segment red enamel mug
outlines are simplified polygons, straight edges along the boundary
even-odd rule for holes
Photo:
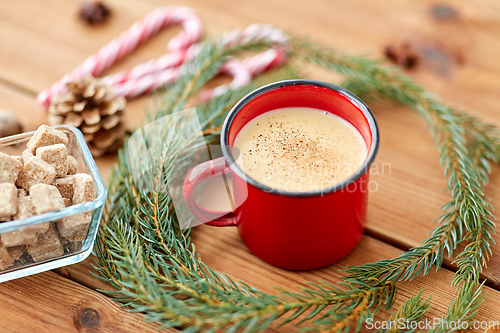
[[[258,257],[270,264],[282,268],[296,270],[307,270],[320,268],[336,262],[352,251],[362,237],[365,227],[369,188],[369,168],[377,153],[379,142],[379,134],[376,121],[370,110],[357,96],[346,90],[330,83],[308,80],[289,80],[270,84],[253,91],[236,104],[228,114],[222,127],[221,140],[222,157],[198,165],[189,171],[185,179],[183,193],[188,208],[199,221],[214,226],[236,226],[245,245]],[[258,182],[247,175],[236,164],[231,148],[239,131],[252,119],[268,111],[288,107],[304,107],[320,109],[334,114],[348,121],[359,131],[367,146],[368,153],[362,166],[349,179],[319,191],[309,192],[287,192],[273,189]],[[219,176],[232,177],[233,211],[223,212],[210,211],[197,204],[193,196],[196,186],[211,177]]]

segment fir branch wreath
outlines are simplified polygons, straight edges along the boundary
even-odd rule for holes
[[[109,183],[109,198],[103,223],[95,249],[97,277],[109,283],[116,290],[107,292],[135,312],[145,313],[147,320],[160,323],[163,328],[176,327],[186,332],[213,332],[221,330],[228,332],[255,332],[264,330],[275,322],[281,325],[291,322],[308,323],[306,330],[321,332],[347,332],[354,327],[358,331],[364,322],[382,308],[389,309],[393,306],[397,291],[396,282],[411,280],[441,267],[445,253],[451,258],[460,243],[467,244],[453,262],[458,268],[452,282],[457,291],[443,320],[471,323],[484,298],[480,274],[487,262],[495,226],[491,206],[483,191],[490,172],[490,162],[500,163],[500,139],[496,128],[465,112],[446,107],[439,100],[396,69],[369,58],[345,54],[310,42],[301,38],[292,38],[287,41],[289,57],[292,61],[312,63],[342,75],[345,79],[342,85],[360,96],[386,99],[409,107],[425,120],[437,147],[451,197],[430,236],[422,244],[394,258],[348,268],[348,275],[340,284],[310,283],[310,287],[295,291],[284,290],[277,296],[264,293],[242,282],[234,281],[226,275],[214,271],[203,262],[190,240],[190,230],[182,231],[178,225],[170,194],[160,189],[168,187],[176,156],[189,142],[166,129],[158,139],[162,143],[152,152],[159,160],[153,173],[158,191],[145,192],[135,186],[131,174],[130,160],[141,156],[128,156],[126,147],[120,152]],[[242,51],[267,49],[274,43],[265,39],[258,41],[250,40],[227,46],[219,39],[201,42],[200,53],[183,66],[182,75],[161,95],[161,100],[147,116],[147,123],[182,110],[205,83],[214,77],[228,56],[236,56]],[[286,65],[254,80],[250,85],[224,93],[196,107],[207,142],[216,140],[225,115],[238,100],[258,86],[278,80],[296,78],[300,75],[292,65]],[[423,299],[421,292],[412,297],[391,315],[391,319],[419,320],[430,306],[430,299]],[[180,122],[169,128],[183,129],[190,125]],[[438,327],[434,331],[445,331]]]

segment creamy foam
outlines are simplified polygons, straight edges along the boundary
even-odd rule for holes
[[[241,152],[235,163],[244,170],[246,174],[260,183],[279,190],[291,192],[307,192],[320,190],[341,182],[353,175],[362,165],[367,155],[367,147],[360,133],[347,121],[329,112],[317,109],[300,107],[278,109],[267,112],[253,119],[243,127],[235,139],[234,146]]]

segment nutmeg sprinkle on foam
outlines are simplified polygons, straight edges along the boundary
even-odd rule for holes
[[[250,121],[237,136],[234,146],[242,153],[236,162],[249,176],[263,184],[276,189],[292,192],[304,192],[320,190],[329,187],[350,177],[361,166],[367,155],[367,149],[363,139],[360,134],[351,124],[337,116],[321,110],[306,108],[288,108],[270,111]]]

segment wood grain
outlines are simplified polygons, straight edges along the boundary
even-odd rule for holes
[[[0,328],[1,332],[125,332],[157,332],[157,325],[145,323],[141,315],[130,313],[119,307],[118,303],[101,294],[52,272],[45,272],[37,275],[3,283],[0,287],[0,295],[2,299],[0,303],[0,310],[2,317]],[[177,332],[174,330],[168,330],[165,332]]]
[[[490,60],[499,51],[495,36],[485,27],[496,27],[495,22],[488,12],[497,10],[494,4],[484,2],[484,11],[473,10],[461,3],[455,2],[451,6],[457,10],[459,17],[456,22],[438,22],[429,15],[433,2],[404,4],[389,3],[398,9],[398,18],[390,13],[383,25],[378,18],[382,9],[373,4],[357,1],[345,7],[334,3],[316,2],[307,10],[296,5],[286,9],[287,14],[276,18],[251,8],[236,24],[234,18],[219,14],[221,8],[234,13],[240,13],[236,4],[218,2],[214,4],[192,3],[206,22],[209,32],[215,33],[263,19],[284,28],[292,29],[299,13],[304,13],[299,30],[331,45],[342,47],[354,52],[368,50],[379,55],[386,42],[403,38],[422,43],[420,35],[425,34],[429,39],[425,47],[433,47],[439,51],[443,48],[451,53],[461,51],[461,63],[454,59],[448,60],[453,69],[451,75],[443,77],[426,67],[419,68],[411,73],[428,88],[441,94],[453,105],[462,106],[490,120],[499,123],[493,108],[499,100],[494,88],[499,86],[498,66]],[[381,148],[376,161],[377,165],[390,165],[390,174],[376,174],[371,178],[378,183],[378,191],[372,194],[368,220],[368,233],[402,248],[409,248],[418,244],[426,237],[440,211],[440,207],[449,199],[443,174],[438,162],[438,156],[424,124],[420,119],[405,108],[384,104],[371,104],[381,128]],[[121,19],[120,24],[111,22],[104,28],[99,28],[102,33],[98,35],[65,18],[61,24],[68,29],[72,29],[83,38],[85,43],[105,43],[104,38],[112,38],[122,26],[123,21],[132,21],[153,8],[151,4],[129,2],[115,6]],[[165,41],[171,32],[167,30],[164,34],[150,42],[116,67],[122,69],[154,56],[163,49]],[[342,17],[352,16],[354,12],[360,12],[364,22],[362,26],[353,26],[357,23],[346,20],[322,23],[325,27],[319,28],[317,8],[326,8]],[[131,102],[127,115],[130,126],[140,125],[141,108],[146,102],[145,98]],[[489,269],[484,274],[492,285],[498,286],[500,262],[493,256]],[[494,173],[492,184],[487,189],[487,193],[493,200],[494,205],[500,198],[500,194],[497,190],[500,178]],[[468,40],[473,40],[477,48],[470,49],[455,37],[456,33],[466,34]],[[271,13],[279,10],[280,3],[271,1],[267,4]],[[74,42],[58,35],[48,34],[45,38],[50,39],[63,38],[59,43]],[[63,53],[61,57],[74,59],[78,63],[78,55]],[[317,71],[308,77],[316,78],[326,75]],[[59,10],[68,12],[72,9],[66,4]],[[405,15],[413,20],[402,21],[399,15]],[[79,50],[75,44],[68,52]],[[253,8],[250,4],[243,2],[244,6]],[[392,32],[397,26],[399,34]],[[470,72],[477,76],[472,80]],[[110,165],[109,159],[103,164]],[[486,26],[480,22],[489,22]]]
[[[206,226],[200,226],[193,230],[192,238],[198,252],[206,263],[214,270],[228,274],[232,279],[246,282],[251,286],[271,294],[278,294],[277,286],[291,290],[297,290],[301,287],[306,287],[306,281],[316,282],[323,281],[334,283],[339,282],[341,277],[346,275],[341,270],[353,265],[358,265],[398,255],[402,251],[396,248],[369,236],[364,236],[359,244],[351,254],[336,264],[322,269],[310,271],[290,271],[277,268],[266,263],[254,256],[241,241],[235,228],[217,228]],[[418,278],[410,282],[398,283],[398,296],[394,305],[391,309],[379,312],[374,320],[385,321],[395,309],[421,290],[425,289],[424,297],[432,296],[432,307],[424,318],[431,321],[435,318],[440,318],[444,315],[454,293],[454,288],[450,285],[454,273],[446,269],[442,269],[437,272],[433,271],[427,276]],[[484,287],[487,294],[486,299],[477,316],[478,321],[500,321],[500,314],[497,310],[500,306],[500,292],[488,287]],[[81,263],[66,267],[71,277],[80,283],[105,290],[110,290],[109,286],[89,277],[85,271],[93,269],[90,265],[92,258]],[[292,323],[280,328],[270,328],[265,332],[289,332],[296,331],[296,327]],[[472,330],[477,333],[484,330]]]
[[[270,23],[291,32],[309,36],[327,45],[355,53],[367,53],[381,58],[385,44],[409,41],[422,57],[419,66],[408,73],[429,90],[440,95],[447,104],[466,110],[500,126],[500,94],[500,69],[498,65],[500,20],[500,3],[492,0],[465,1],[449,0],[445,4],[429,0],[403,2],[394,0],[379,2],[364,0],[341,1],[321,0],[285,2],[278,0],[212,0],[208,1],[194,0],[107,0],[114,13],[111,20],[101,27],[89,27],[74,19],[78,1],[46,0],[0,1],[0,107],[16,112],[28,131],[46,121],[45,115],[35,103],[35,94],[49,86],[137,20],[159,6],[177,3],[193,7],[206,24],[207,34],[211,35],[257,22]],[[273,286],[289,287],[310,280],[338,280],[340,267],[395,256],[399,250],[418,245],[435,225],[434,221],[440,213],[440,208],[449,198],[436,150],[423,121],[407,109],[384,103],[370,103],[380,126],[381,144],[376,163],[380,170],[371,177],[379,186],[370,196],[367,226],[368,237],[364,238],[354,253],[337,265],[321,270],[304,273],[279,270],[262,263],[245,249],[234,230],[202,227],[195,231],[194,240],[205,261],[215,268],[267,291]],[[452,271],[442,270],[438,273],[402,285],[398,304],[423,287],[434,294],[434,308],[427,316],[440,316],[449,304],[453,290],[450,285]],[[46,281],[46,287],[68,294],[81,284],[95,289],[106,287],[88,273],[90,260],[67,268],[71,278],[78,283],[60,285],[57,278],[46,280],[50,273],[15,281],[25,287],[24,281]],[[164,31],[110,70],[117,71],[159,56],[165,52],[165,43],[180,29],[174,28]],[[145,110],[150,104],[150,97],[144,97],[129,102],[126,115],[129,129],[139,126]],[[493,255],[483,275],[492,287],[500,289],[500,256]],[[500,202],[500,171],[495,167],[486,192],[497,210]],[[498,292],[490,289],[487,302],[480,312],[483,319],[498,318]],[[107,156],[96,161],[103,177],[107,178],[115,156]],[[306,67],[307,78],[334,80],[335,76],[320,70]],[[450,20],[433,14],[433,9],[438,4],[455,13]],[[54,320],[54,324],[72,318],[66,313]],[[493,245],[493,253],[500,253],[500,245]],[[43,314],[33,310],[33,318],[39,318]],[[1,284],[0,292],[5,292],[6,284]],[[500,236],[494,236],[499,244]]]
[[[260,290],[270,293],[277,294],[276,285],[290,290],[305,287],[307,281],[318,282],[318,281],[337,282],[346,274],[341,270],[349,266],[363,264],[398,255],[401,251],[387,244],[368,236],[364,236],[353,252],[336,264],[322,269],[310,271],[297,271],[293,272],[273,267],[254,256],[239,239],[236,228],[217,228],[206,226],[200,226],[193,233],[192,237],[198,251],[206,263],[215,270],[226,273],[234,279],[243,281]],[[431,321],[435,318],[441,318],[445,313],[454,291],[450,284],[453,274],[450,270],[442,269],[423,277],[419,277],[410,282],[398,283],[398,296],[392,310],[382,311],[376,316],[376,320],[385,321],[395,309],[419,291],[425,289],[425,298],[432,294],[432,307],[424,317]],[[477,317],[478,321],[500,321],[500,292],[486,286],[487,295],[485,302],[481,308]],[[290,325],[276,331],[281,332],[288,332],[293,329]]]

